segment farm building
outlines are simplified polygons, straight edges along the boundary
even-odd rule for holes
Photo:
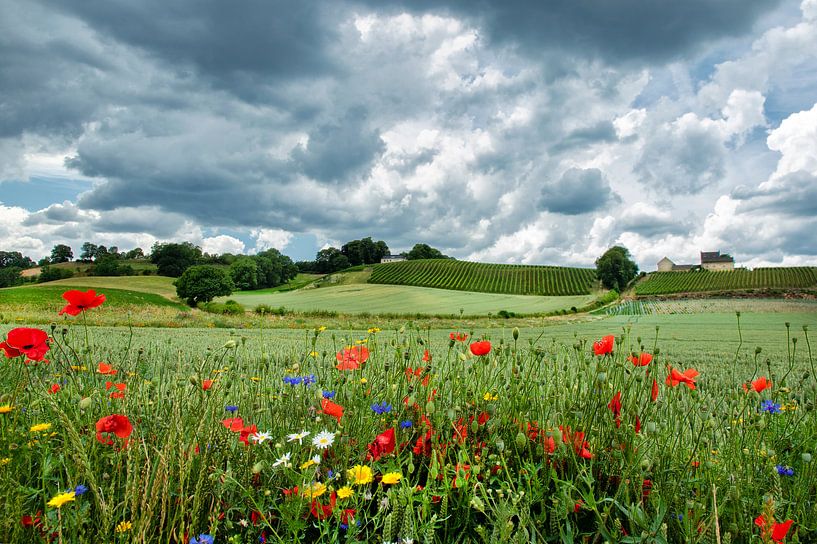
[[[389,254],[382,257],[380,261],[382,263],[398,262],[405,261],[406,257],[402,255],[393,255]]]
[[[734,258],[727,254],[721,254],[719,250],[715,252],[701,252],[701,265],[686,264],[680,265],[676,264],[667,257],[662,258],[657,264],[657,272],[678,272],[689,271],[703,268],[703,269],[712,271],[719,270],[734,270]]]
[[[700,252],[701,260],[701,266],[706,270],[715,271],[734,270],[734,259],[731,255],[725,254],[721,254],[719,250],[715,252]]]

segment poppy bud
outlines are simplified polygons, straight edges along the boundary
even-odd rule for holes
[[[433,401],[428,401],[425,406],[425,411],[428,413],[433,413],[435,408],[435,405]]]
[[[607,377],[607,374],[604,372],[599,372],[597,375],[597,381],[602,383],[606,381]]]
[[[471,430],[472,433],[475,434],[478,432],[479,428],[479,423],[477,420],[473,420],[475,421],[472,421],[470,426]]]
[[[762,349],[760,346],[757,346],[755,349],[755,353],[756,355],[761,353]]]
[[[646,431],[649,433],[655,433],[657,428],[655,422],[647,422],[646,427]]]
[[[259,461],[253,465],[252,470],[253,474],[259,474],[262,470],[264,466],[264,462],[263,461]]]
[[[518,340],[519,335],[519,331],[518,327],[514,327],[512,331],[512,335],[514,339],[514,340]]]
[[[515,440],[517,448],[521,449],[524,448],[527,443],[527,436],[521,431],[516,435]]]
[[[496,448],[500,453],[504,451],[505,447],[505,443],[504,442],[500,437],[495,440],[495,444]]]
[[[641,462],[641,466],[642,470],[647,471],[649,471],[651,467],[652,463],[652,461],[648,458],[643,458]]]
[[[80,409],[84,410],[89,408],[90,407],[92,403],[92,399],[89,397],[85,397],[80,400],[78,404]]]
[[[232,349],[236,347],[238,345],[237,344],[234,339],[233,341],[232,339],[225,342],[224,346],[224,349]]]
[[[812,459],[812,455],[811,454],[806,452],[801,454],[801,458],[804,463],[810,463]]]
[[[446,415],[448,419],[452,421],[455,419],[456,415],[455,411],[453,409],[449,408],[446,412]]]

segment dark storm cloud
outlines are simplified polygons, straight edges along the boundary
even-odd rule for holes
[[[326,17],[336,9],[332,4],[306,0],[248,0],[239,5],[218,0],[167,2],[160,0],[149,0],[137,2],[92,0],[46,0],[50,7],[79,17],[91,27],[117,41],[133,45],[180,69],[189,67],[203,74],[217,86],[235,89],[241,94],[254,94],[252,86],[289,78],[324,74],[333,70],[333,63],[327,53],[336,36],[334,26],[326,24]]]
[[[569,215],[577,215],[594,211],[601,208],[615,197],[609,185],[599,169],[593,168],[588,169],[572,168],[564,172],[559,181],[544,186],[541,190],[539,204],[540,208],[551,212]]]
[[[639,0],[600,1],[596,0],[554,0],[546,2],[531,0],[449,0],[442,3],[436,0],[389,1],[368,1],[373,8],[411,9],[416,12],[431,11],[449,11],[485,27],[491,41],[521,46],[530,57],[539,57],[542,51],[554,48],[569,55],[597,57],[610,64],[667,61],[699,47],[707,41],[748,32],[759,17],[777,7],[781,0],[690,0],[683,2],[668,0],[645,1]]]
[[[749,189],[743,186],[735,188],[731,195],[733,199],[741,201],[737,211],[744,214],[761,213],[779,214],[787,217],[811,219],[817,217],[817,177],[805,171],[798,171],[786,175],[777,180],[767,189]],[[816,246],[814,240],[816,235],[812,234],[811,243]]]
[[[351,174],[365,170],[375,156],[379,155],[385,147],[377,131],[366,127],[367,112],[363,106],[350,109],[343,118],[334,123],[327,124],[317,127],[310,133],[308,142],[305,148],[300,146],[293,150],[292,157],[296,167],[309,177],[323,181],[344,180]]]

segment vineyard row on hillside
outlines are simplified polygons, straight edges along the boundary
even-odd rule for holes
[[[659,295],[676,293],[760,289],[804,289],[817,287],[817,267],[789,267],[787,268],[757,268],[753,270],[715,271],[700,270],[685,272],[654,272],[636,286],[636,295]]]
[[[368,283],[430,287],[455,290],[524,295],[562,296],[588,294],[596,284],[595,270],[578,268],[478,263],[445,259],[407,261],[383,264],[375,266]]]

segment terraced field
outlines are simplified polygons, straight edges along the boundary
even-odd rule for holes
[[[798,300],[748,298],[744,299],[726,298],[706,298],[702,299],[644,300],[626,300],[616,305],[601,309],[591,313],[598,315],[617,316],[673,315],[692,314],[733,314],[737,311],[744,313],[758,313],[777,314],[791,312],[813,313],[817,316],[817,301],[811,300]]]
[[[587,295],[597,284],[594,269],[561,267],[479,263],[446,259],[430,259],[381,264],[374,267],[368,283],[430,287],[453,290],[524,295],[556,296]]]
[[[636,295],[658,295],[678,293],[763,289],[794,289],[817,288],[817,267],[781,267],[777,268],[758,268],[751,270],[717,271],[655,272],[650,274],[636,286]]]

